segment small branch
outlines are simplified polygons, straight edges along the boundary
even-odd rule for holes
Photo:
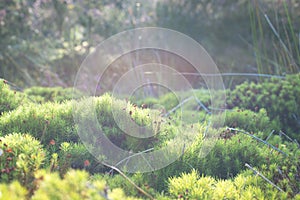
[[[149,198],[149,199],[154,200],[155,200],[154,197],[153,197],[148,193],[138,186],[128,177],[120,170],[117,168],[113,166],[103,162],[100,162],[104,165],[116,171],[129,182],[140,192]]]
[[[292,142],[294,141],[286,134],[282,131],[280,130],[279,132],[280,136],[283,135],[289,140]]]
[[[245,163],[245,166],[252,170],[253,172],[261,177],[266,181],[276,188],[277,189],[282,192],[284,192],[281,188],[276,185],[271,181],[263,175],[258,171],[256,170],[247,163]]]
[[[279,136],[283,135],[290,141],[296,143],[298,147],[299,149],[300,147],[300,145],[296,139],[292,140],[294,139],[291,138],[286,134],[282,131],[280,130],[279,134],[281,135]]]
[[[197,98],[195,98],[195,99],[200,106],[209,114],[211,114],[211,113],[205,105]]]
[[[118,162],[115,166],[116,167],[125,161],[129,160],[129,159],[138,155],[140,155],[144,153],[146,153],[150,151],[154,150],[154,148],[149,148],[151,149],[147,149],[141,152],[136,153],[125,158]],[[110,174],[113,170],[113,169],[109,172]]]
[[[168,112],[164,115],[164,117],[168,117],[170,114],[178,109],[187,102],[191,100],[193,97],[194,96],[192,96],[188,98],[179,103],[177,106],[173,108]]]
[[[263,140],[259,138],[254,135],[251,134],[245,131],[233,128],[228,128],[228,130],[240,132],[251,137],[260,142],[261,142],[266,145],[279,152],[286,156],[287,156],[287,154],[276,147]]]
[[[268,141],[275,131],[276,130],[272,130],[268,137],[267,137],[265,141]]]

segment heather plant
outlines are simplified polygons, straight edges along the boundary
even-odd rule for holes
[[[281,80],[275,79],[266,80],[262,82],[257,84],[253,82],[246,82],[242,84],[237,86],[234,90],[230,92],[227,102],[229,108],[237,107],[246,109],[255,110],[262,108],[266,109],[268,115],[271,121],[275,120],[281,129],[286,132],[292,137],[299,140],[299,114],[300,112],[298,102],[300,102],[300,74],[296,74],[294,75],[287,75],[285,79]]]
[[[34,174],[38,169],[42,167],[45,157],[45,152],[42,148],[42,146],[39,141],[34,138],[30,135],[26,134],[21,134],[13,133],[0,138],[0,148],[1,152],[0,159],[0,182],[8,183],[14,180],[17,180],[23,185],[27,188],[30,193],[35,189],[34,181]]]

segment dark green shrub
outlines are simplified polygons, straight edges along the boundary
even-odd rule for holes
[[[32,88],[25,89],[24,92],[26,94],[32,99],[36,101],[36,102],[43,103],[50,101],[55,102],[62,102],[66,100],[76,99],[82,96],[82,94],[77,90],[72,88],[52,87],[30,87]]]
[[[279,128],[275,122],[271,122],[269,118],[265,109],[260,109],[260,110],[256,112],[249,110],[238,109],[234,109],[226,112],[226,116],[224,124],[224,126],[234,128],[238,128],[251,132],[257,133],[262,131],[266,134],[268,134],[273,130],[279,130]],[[216,119],[214,120],[218,120],[220,119]]]
[[[234,90],[229,93],[227,102],[229,108],[237,107],[251,110],[256,111],[261,108],[265,108],[271,120],[276,120],[281,129],[287,132],[291,136],[298,140],[300,139],[299,133],[300,123],[300,108],[299,104],[300,100],[300,74],[296,74],[294,75],[287,75],[285,79],[281,80],[275,79],[269,79],[262,82],[258,84],[246,82],[242,84],[237,86]]]
[[[35,189],[34,182],[33,184],[34,177],[34,173],[40,168],[43,163],[45,158],[45,154],[39,141],[35,139],[31,136],[27,134],[23,135],[21,134],[13,133],[0,138],[0,149],[1,153],[0,158],[0,182],[10,182],[13,180],[17,180],[23,185],[31,192]]]
[[[16,109],[19,106],[24,102],[26,101],[25,96],[18,92],[11,90],[9,86],[5,80],[1,79],[0,80],[0,116],[5,112]]]

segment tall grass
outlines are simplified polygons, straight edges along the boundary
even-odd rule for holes
[[[276,1],[265,1],[253,0],[249,2],[249,6],[250,24],[251,28],[253,49],[258,73],[275,74],[281,75],[299,72],[300,66],[299,41],[300,37],[297,33],[295,20],[300,13],[291,9],[297,3],[284,1],[280,2]]]

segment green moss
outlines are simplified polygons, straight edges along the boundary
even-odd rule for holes
[[[32,99],[39,103],[44,103],[49,101],[54,102],[62,102],[66,100],[77,99],[83,96],[83,94],[79,91],[75,89],[71,88],[53,87],[30,87],[32,88],[25,89],[24,92],[27,95]]]
[[[26,102],[26,98],[22,93],[15,91],[11,90],[9,86],[5,80],[1,79],[0,80],[0,116],[5,112],[7,112],[15,109],[19,106]]]
[[[250,176],[240,175],[232,180],[217,180],[208,176],[200,176],[197,171],[194,170],[190,173],[182,173],[179,177],[169,178],[168,186],[170,195],[172,199],[205,199],[259,199],[286,199],[289,195],[285,192],[280,192],[274,188],[269,188],[265,187],[263,181],[259,177],[255,176]],[[272,198],[270,198],[270,194],[272,194]]]

